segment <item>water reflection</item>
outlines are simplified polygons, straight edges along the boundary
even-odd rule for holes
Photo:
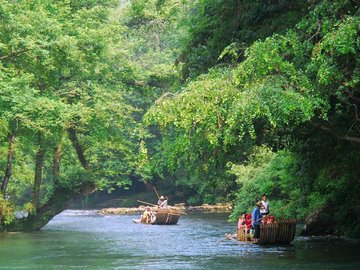
[[[353,269],[359,267],[359,256],[356,251],[360,246],[358,242],[353,242],[328,239],[298,238],[289,246],[261,246],[225,239],[224,234],[234,231],[236,224],[227,222],[227,216],[219,214],[195,214],[181,217],[178,224],[174,226],[163,226],[135,224],[130,220],[136,217],[132,215],[120,216],[99,216],[93,211],[66,211],[52,220],[41,232],[32,233],[0,234],[0,269],[226,269],[305,269],[317,267],[321,269],[344,268]]]

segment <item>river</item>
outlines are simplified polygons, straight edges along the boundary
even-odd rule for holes
[[[181,217],[177,225],[169,226],[134,224],[131,219],[138,217],[132,215],[110,216],[99,216],[93,211],[68,210],[52,219],[40,232],[24,233],[0,233],[0,269],[155,269],[303,269],[360,269],[360,241],[323,238],[314,238],[296,237],[291,246],[271,247],[265,247],[233,240],[225,240],[224,234],[234,231],[235,223],[227,221],[227,214],[191,214]]]

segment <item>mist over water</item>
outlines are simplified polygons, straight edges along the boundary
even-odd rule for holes
[[[146,225],[133,223],[131,219],[139,217],[132,215],[110,216],[98,216],[95,211],[68,210],[57,216],[39,232],[27,233],[6,233],[0,234],[0,269],[356,269],[360,268],[359,242],[321,238],[296,238],[292,245],[288,246],[266,247],[225,239],[223,234],[233,232],[236,225],[234,222],[227,222],[227,214],[191,214],[181,217],[178,224],[173,226]]]

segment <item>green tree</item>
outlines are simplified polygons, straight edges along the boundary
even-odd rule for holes
[[[359,232],[358,226],[354,223],[343,226],[341,222],[348,212],[358,216],[357,210],[349,206],[355,204],[352,194],[356,194],[355,173],[353,167],[354,161],[347,158],[349,152],[358,157],[359,133],[358,117],[359,89],[359,35],[359,15],[358,8],[353,1],[321,1],[313,6],[307,16],[294,27],[282,34],[275,34],[263,40],[256,41],[244,51],[239,63],[229,68],[219,67],[190,81],[178,95],[166,95],[148,112],[149,122],[159,124],[164,136],[162,148],[168,149],[162,159],[167,168],[179,171],[186,171],[190,164],[199,169],[205,156],[206,164],[202,169],[205,173],[201,179],[210,184],[213,169],[224,176],[217,178],[215,186],[233,187],[229,181],[235,181],[230,177],[225,177],[227,160],[235,163],[251,161],[251,148],[255,145],[266,145],[273,150],[288,149],[296,156],[297,173],[292,172],[293,167],[287,165],[292,156],[281,161],[284,166],[281,170],[292,179],[285,180],[281,192],[274,193],[275,200],[288,200],[280,195],[287,191],[289,186],[297,185],[304,190],[304,196],[294,193],[290,199],[300,201],[304,211],[290,212],[299,217],[303,217],[315,209],[328,205],[332,206],[334,223],[338,225],[339,232],[352,232],[356,236]],[[263,164],[255,165],[260,175],[255,177],[257,192],[263,191],[258,182],[262,179],[261,171],[270,172],[262,167],[273,162],[265,159]],[[208,153],[210,148],[216,155],[215,161],[223,160],[221,168],[214,166]],[[351,199],[346,207],[338,207],[340,197],[347,197]],[[328,150],[336,149],[344,156],[338,164],[337,153]],[[240,187],[239,194],[243,194],[247,188]],[[226,55],[232,47],[228,47],[222,55]],[[340,175],[333,173],[337,167]],[[203,52],[210,53],[205,46]],[[267,183],[276,184],[274,179]],[[332,191],[325,186],[334,187]],[[184,177],[190,179],[189,173]],[[285,155],[280,153],[279,158]]]
[[[141,126],[134,119],[137,110],[125,100],[128,89],[126,82],[129,74],[123,71],[129,69],[126,54],[120,49],[125,39],[123,35],[124,28],[115,17],[116,1],[105,1],[101,3],[68,1],[38,1],[34,3],[26,3],[2,1],[1,6],[2,15],[6,18],[2,21],[1,56],[1,110],[0,114],[9,138],[8,156],[4,170],[8,172],[9,164],[14,163],[18,168],[24,162],[34,169],[32,199],[35,210],[27,220],[18,220],[6,225],[7,230],[29,230],[40,229],[47,221],[67,207],[72,200],[82,195],[90,193],[96,188],[111,188],[130,184],[130,176],[138,173],[137,165],[140,161],[137,155],[139,141],[143,132]],[[18,191],[23,186],[29,186],[29,180],[21,179],[23,175],[13,175],[5,172],[2,191],[22,196]],[[16,158],[24,153],[28,158]],[[17,136],[15,146],[12,134]],[[12,185],[12,178],[17,180]]]

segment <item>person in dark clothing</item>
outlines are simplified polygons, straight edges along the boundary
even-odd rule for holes
[[[262,203],[261,202],[257,202],[255,207],[252,213],[252,225],[254,229],[254,234],[253,238],[259,238],[260,234],[260,227],[261,219],[260,208],[262,205]]]

